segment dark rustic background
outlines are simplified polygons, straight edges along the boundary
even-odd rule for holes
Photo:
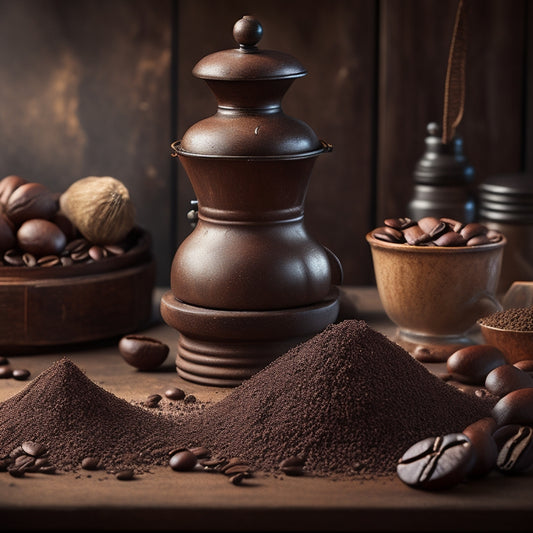
[[[234,22],[246,14],[256,15],[264,27],[261,47],[279,50],[295,56],[308,70],[308,76],[296,81],[283,100],[285,112],[308,123],[320,137],[333,145],[333,152],[320,156],[314,168],[307,196],[305,218],[309,231],[342,260],[346,284],[373,284],[370,254],[363,235],[388,216],[404,216],[411,195],[413,167],[423,151],[427,122],[442,120],[444,84],[457,0],[331,0],[324,2],[285,0],[0,0],[0,176],[14,174],[43,183],[59,193],[82,176],[108,174],[125,182],[136,205],[138,222],[151,232],[160,285],[168,285],[170,264],[176,248],[191,229],[186,217],[194,193],[179,163],[170,157],[170,146],[191,124],[215,112],[215,102],[205,83],[190,74],[196,62],[209,53],[236,46],[231,34]],[[469,0],[466,108],[459,132],[464,139],[466,156],[475,169],[477,183],[492,174],[533,169],[533,108],[530,104],[533,78],[533,5],[526,0]]]

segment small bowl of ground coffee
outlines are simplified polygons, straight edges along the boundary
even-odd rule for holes
[[[496,312],[481,318],[477,321],[484,339],[488,343],[500,349],[504,354],[508,362],[512,364],[525,360],[533,360],[533,306],[511,308]]]

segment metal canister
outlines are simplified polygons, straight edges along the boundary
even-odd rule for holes
[[[427,125],[427,136],[425,140],[426,151],[417,162],[413,173],[414,183],[413,195],[407,207],[408,217],[418,220],[426,216],[447,217],[467,223],[474,221],[476,217],[475,191],[471,190],[474,177],[474,169],[468,162],[463,151],[463,142],[461,137],[456,136],[448,143],[443,143],[441,137],[441,128],[439,124],[433,122]]]
[[[507,243],[503,258],[499,287],[499,292],[503,293],[508,290],[511,284],[516,281],[533,281],[533,175],[525,173],[511,173],[491,176],[478,186],[479,220],[489,227],[502,232],[507,238]]]

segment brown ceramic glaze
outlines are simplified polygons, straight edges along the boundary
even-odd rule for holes
[[[386,314],[399,327],[398,336],[401,345],[405,341],[408,347],[427,345],[433,349],[440,345],[440,357],[444,360],[460,346],[474,343],[467,337],[468,330],[474,326],[478,318],[502,309],[495,295],[500,273],[503,248],[506,243],[505,237],[500,242],[476,246],[449,247],[429,246],[414,246],[384,242],[376,239],[368,232],[366,239],[370,246],[378,292]]]
[[[171,290],[161,301],[162,318],[180,332],[177,368],[185,378],[212,384],[236,384],[255,372],[294,343],[321,330],[335,319],[339,304],[335,286],[342,282],[342,269],[337,258],[309,234],[304,223],[304,203],[311,172],[318,156],[331,150],[331,146],[320,140],[307,124],[284,113],[280,102],[294,80],[307,74],[299,62],[287,54],[257,48],[263,29],[254,17],[244,17],[234,25],[234,37],[240,47],[208,55],[196,64],[192,74],[206,81],[218,101],[217,113],[189,127],[181,140],[172,145],[176,155],[186,171],[198,201],[198,219],[194,229],[176,251],[171,268]],[[226,324],[222,331],[217,325]]]
[[[482,335],[486,342],[500,349],[504,354],[507,361],[511,364],[524,360],[533,359],[533,331],[519,331],[502,329],[479,324]]]

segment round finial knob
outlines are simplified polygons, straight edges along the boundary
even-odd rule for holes
[[[257,19],[252,16],[245,15],[235,23],[233,30],[233,35],[236,42],[239,43],[240,47],[253,47],[258,43],[262,36],[263,30],[261,25]]]
[[[427,133],[431,136],[440,136],[441,134],[441,129],[439,124],[435,122],[432,122],[427,125]]]

